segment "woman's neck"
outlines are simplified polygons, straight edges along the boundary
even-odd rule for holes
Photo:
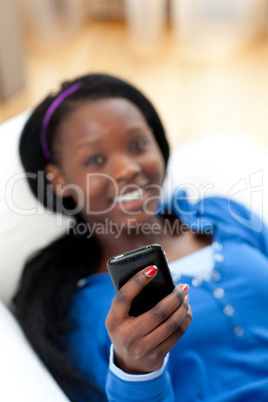
[[[180,230],[180,222],[176,217],[175,221],[172,217],[164,217],[156,216],[149,223],[145,223],[142,225],[137,225],[132,228],[128,227],[121,231],[116,231],[112,234],[110,233],[98,235],[98,239],[101,245],[102,251],[102,260],[98,269],[97,272],[106,272],[106,263],[108,259],[115,255],[153,243],[158,243],[167,251],[167,255],[172,253],[168,250],[174,250],[174,239],[177,243]]]
[[[208,235],[200,235],[192,231],[176,217],[171,216],[165,217],[156,216],[156,219],[152,222],[151,220],[151,226],[146,226],[147,229],[142,230],[126,231],[114,236],[106,235],[98,236],[102,249],[102,259],[95,273],[107,272],[107,263],[108,259],[115,255],[123,253],[130,250],[154,243],[160,244],[164,249],[169,262],[176,260],[190,254],[211,244],[212,237]]]
[[[112,256],[119,253],[125,252],[132,249],[140,247],[146,244],[157,243],[161,242],[166,233],[164,221],[161,217],[155,215],[154,219],[149,222],[135,224],[131,224],[126,227],[125,226],[119,227],[111,233],[101,234],[98,238],[102,246],[102,249],[108,253]]]

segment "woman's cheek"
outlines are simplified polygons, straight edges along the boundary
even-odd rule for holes
[[[160,185],[162,185],[163,179],[164,181],[165,171],[164,163],[161,159],[157,158],[153,158],[148,165],[147,169],[148,173],[148,176],[150,176],[152,181]]]
[[[87,196],[87,199],[92,202],[97,202],[98,204],[102,204],[102,202],[107,202],[110,194],[112,193],[110,189],[111,185],[115,185],[114,184],[112,180],[108,175],[99,173],[95,173],[97,174],[92,174],[87,176],[86,190],[85,192]]]

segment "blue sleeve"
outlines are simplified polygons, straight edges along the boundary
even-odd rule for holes
[[[114,352],[113,345],[111,345],[110,352],[109,367],[106,385],[106,392],[109,401],[152,401],[161,401],[170,402],[174,401],[172,385],[171,383],[169,374],[167,370],[167,365],[169,358],[169,354],[166,356],[162,366],[157,370],[148,374],[136,375],[126,373],[116,366],[114,362]]]
[[[106,392],[109,402],[122,402],[126,401],[131,402],[137,401],[170,402],[174,402],[174,397],[173,390],[169,374],[166,367],[162,374],[158,377],[151,380],[145,381],[125,381],[116,376],[110,369],[108,372],[106,384]]]

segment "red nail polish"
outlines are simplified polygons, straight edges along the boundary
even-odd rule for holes
[[[185,284],[184,283],[181,287],[184,292],[187,293],[189,289],[189,285]]]
[[[150,266],[150,267],[146,269],[145,274],[147,277],[152,277],[157,271],[157,267],[155,266]]]
[[[188,303],[189,300],[189,295],[187,294],[185,298]]]

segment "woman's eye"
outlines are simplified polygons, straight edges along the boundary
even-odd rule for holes
[[[101,156],[94,156],[89,158],[85,161],[85,165],[88,166],[99,164],[102,164],[104,162],[104,158]]]
[[[131,144],[131,151],[141,150],[146,148],[148,144],[148,141],[146,139],[142,139],[142,140],[135,142]]]

